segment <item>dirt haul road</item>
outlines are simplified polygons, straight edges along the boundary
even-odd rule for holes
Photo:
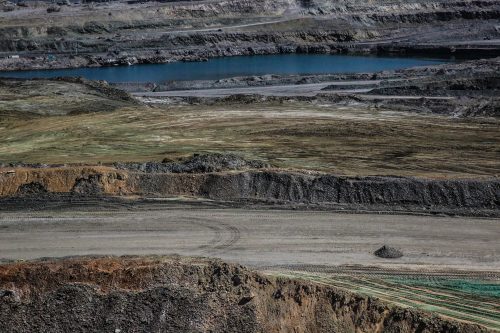
[[[0,257],[4,259],[28,259],[47,256],[63,256],[93,254],[174,254],[216,257],[257,268],[293,269],[305,265],[322,265],[333,266],[347,264],[382,266],[387,268],[422,269],[466,269],[470,271],[500,271],[500,220],[460,217],[366,214],[346,214],[326,212],[268,210],[208,209],[172,205],[159,207],[155,210],[111,211],[96,212],[89,209],[74,212],[64,211],[27,213],[7,212],[0,214]],[[383,259],[375,257],[372,252],[384,244],[400,248],[405,255],[399,259]]]

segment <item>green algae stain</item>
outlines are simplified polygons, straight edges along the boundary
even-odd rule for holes
[[[390,278],[384,278],[385,281],[393,283],[417,287],[424,287],[437,290],[445,290],[448,292],[466,294],[485,297],[500,298],[500,282],[494,281],[481,281],[477,280],[455,279],[435,278],[429,279],[392,277]]]

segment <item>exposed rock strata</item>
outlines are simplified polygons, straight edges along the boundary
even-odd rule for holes
[[[500,207],[500,181],[495,179],[487,180],[435,180],[411,178],[389,177],[365,177],[355,178],[330,175],[310,175],[299,173],[276,171],[249,171],[237,173],[185,175],[159,174],[139,174],[131,175],[131,183],[139,192],[154,195],[189,195],[218,200],[254,200],[311,203],[319,203],[399,205],[457,207],[496,208]]]
[[[327,205],[351,205],[363,207],[409,208],[484,209],[496,210],[500,208],[500,181],[496,178],[472,180],[468,179],[452,179],[448,180],[395,177],[345,177],[327,174],[294,172],[269,169],[258,170],[252,169],[246,170],[252,164],[245,164],[240,171],[209,172],[215,168],[221,170],[232,170],[226,166],[221,168],[213,164],[202,165],[183,173],[174,173],[182,170],[171,168],[172,164],[166,164],[148,172],[140,172],[133,164],[131,170],[100,166],[82,166],[0,169],[0,197],[31,195],[72,193],[79,196],[111,195],[129,195],[171,197],[184,196],[210,199],[218,201],[250,201],[280,203],[293,203]]]
[[[0,52],[21,54],[21,59],[0,59],[0,69],[65,68],[70,67],[123,65],[141,63],[160,63],[183,60],[199,60],[212,57],[261,54],[296,53],[392,53],[409,54],[474,56],[499,55],[500,48],[497,42],[490,42],[499,38],[498,22],[500,7],[497,1],[490,0],[474,1],[426,1],[422,0],[385,2],[380,0],[367,2],[357,1],[268,1],[233,0],[221,1],[162,4],[128,5],[124,3],[110,8],[95,8],[89,5],[67,9],[73,20],[64,20],[65,7],[58,13],[48,14],[42,9],[34,14],[19,7],[12,21],[8,16],[2,17],[4,24],[0,24]],[[48,52],[58,57],[47,57]],[[50,14],[50,20],[42,18]]]

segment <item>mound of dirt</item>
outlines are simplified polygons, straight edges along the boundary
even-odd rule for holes
[[[53,80],[71,83],[80,84],[85,86],[89,88],[89,90],[93,90],[97,93],[112,100],[128,102],[134,104],[138,104],[137,100],[133,98],[130,94],[122,90],[117,89],[110,85],[106,81],[90,80],[86,79],[82,77],[60,77]]]
[[[101,180],[101,175],[97,174],[93,174],[88,176],[77,179],[70,193],[86,196],[97,196],[102,195],[104,191],[103,186]]]
[[[162,162],[132,163],[116,163],[113,165],[119,169],[151,173],[204,173],[226,171],[231,170],[254,169],[259,169],[269,167],[269,165],[261,161],[253,160],[246,160],[238,155],[232,154],[209,153],[205,154],[195,154],[185,160],[180,160],[176,162],[167,162],[167,159]]]
[[[103,81],[93,81],[80,78],[31,79],[0,78],[0,116],[8,115],[12,117],[19,117],[26,118],[44,116],[57,116],[74,114],[108,112],[130,106],[136,106],[140,103],[126,92],[112,87]]]
[[[344,291],[328,286],[307,282],[267,276],[252,272],[243,267],[213,260],[173,257],[123,257],[119,258],[81,258],[15,263],[0,265],[0,325],[2,333],[49,332],[54,333],[65,332],[235,332],[245,333],[256,332],[394,332],[466,332],[470,333],[487,332],[484,328],[474,325],[437,317],[419,311],[390,306],[378,300]]]
[[[22,196],[30,196],[43,195],[48,193],[46,187],[42,184],[38,182],[30,182],[32,183],[23,184],[19,187],[17,191],[17,195]]]
[[[385,245],[380,248],[374,252],[375,256],[382,258],[390,259],[394,259],[399,258],[403,256],[403,253],[399,250],[395,248]]]

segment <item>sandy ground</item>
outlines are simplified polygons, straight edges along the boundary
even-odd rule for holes
[[[156,210],[132,211],[94,212],[90,209],[76,212],[66,211],[27,213],[8,212],[0,214],[0,256],[4,259],[29,259],[48,256],[64,256],[94,254],[174,254],[215,257],[261,269],[293,269],[308,265],[321,265],[332,266],[353,264],[405,269],[466,269],[470,271],[489,271],[500,272],[500,220],[459,217],[365,214],[345,214],[326,212],[188,208],[176,205],[169,207],[164,206]],[[371,254],[384,243],[400,248],[406,255],[400,259],[380,259]]]
[[[183,90],[154,92],[142,92],[134,93],[135,96],[150,97],[184,97],[188,96],[203,97],[223,97],[238,94],[259,94],[265,96],[314,96],[322,92],[322,89],[332,85],[371,85],[379,83],[381,81],[348,81],[344,82],[329,82],[308,84],[288,85],[283,85],[256,87],[228,88],[214,89]],[[331,90],[327,92],[333,93],[337,92],[344,93],[359,93],[371,91],[371,89],[355,89]]]
[[[132,93],[132,95],[141,98],[182,97],[198,97],[202,98],[219,97],[228,97],[236,94],[243,95],[253,95],[255,94],[265,96],[314,96],[326,92],[321,90],[330,84],[325,83],[323,84],[292,85],[282,86],[272,86],[256,87],[234,88],[208,89],[198,89],[152,92],[140,92]],[[391,96],[383,95],[363,95],[373,89],[369,89],[353,89],[329,90],[325,93],[334,94],[349,94],[356,93],[358,97],[367,99],[402,100],[416,100],[424,98],[428,100],[452,100],[454,97],[444,96],[425,96],[419,95],[415,96],[395,95]],[[161,101],[143,99],[143,101],[151,103],[161,103]]]
[[[497,150],[500,140],[499,123],[495,118],[459,119],[441,116],[392,111],[355,102],[338,105],[321,101],[316,103],[286,102],[280,103],[271,101],[251,104],[234,103],[211,105],[162,105],[119,108],[114,112],[102,112],[54,117],[18,118],[0,117],[0,161],[5,163],[17,161],[47,163],[110,163],[118,161],[161,161],[164,157],[175,158],[206,152],[232,152],[250,159],[262,160],[278,168],[316,170],[342,175],[381,175],[414,176],[430,178],[461,178],[494,177],[500,173],[500,163]],[[62,112],[73,105],[54,93],[45,99],[44,108]],[[15,96],[20,108],[35,105],[40,98]],[[86,102],[89,108],[99,103],[104,104],[97,99]]]

